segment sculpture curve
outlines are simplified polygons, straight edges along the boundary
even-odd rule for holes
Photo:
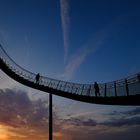
[[[42,76],[41,75],[38,84],[35,79],[36,76],[37,75],[25,69],[20,66],[14,61],[10,57],[3,48],[1,44],[0,46],[0,69],[13,79],[20,83],[32,88],[36,89],[52,94],[56,95],[75,100],[90,103],[100,104],[113,105],[140,105],[140,72],[133,75],[120,80],[118,80],[111,82],[99,84],[100,92],[100,96],[95,96],[95,92],[94,85],[92,84],[84,84],[74,83],[66,81],[58,80]]]

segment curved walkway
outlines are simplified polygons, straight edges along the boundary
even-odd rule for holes
[[[14,62],[5,51],[2,46],[1,44],[0,47],[0,69],[7,74],[7,75],[15,80],[20,83],[32,88],[40,90],[49,93],[67,98],[68,98],[79,101],[90,103],[100,104],[115,105],[140,105],[140,73],[138,73],[129,77],[119,80],[107,83],[105,83],[99,84],[100,92],[100,97],[96,97],[95,94],[94,85],[92,84],[81,84],[64,81],[53,79],[47,77],[41,76],[38,84],[35,80],[36,74],[33,73],[26,70]]]

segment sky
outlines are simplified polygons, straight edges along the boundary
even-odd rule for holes
[[[97,80],[100,83],[120,79],[136,73],[140,71],[139,55],[140,49],[140,0],[63,0],[0,0],[0,43],[12,59],[18,64],[29,71],[53,78],[72,82],[85,83],[92,83]],[[140,136],[139,132],[140,128],[140,107],[125,106],[109,106],[89,104],[75,101],[55,96],[53,96],[54,114],[54,140],[66,139],[71,140],[98,140],[126,140],[138,140]],[[27,87],[18,83],[0,71],[0,140],[33,140],[46,140],[48,137],[48,94]]]

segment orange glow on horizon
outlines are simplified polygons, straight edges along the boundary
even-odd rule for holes
[[[3,134],[0,130],[0,140],[7,140],[9,137],[5,134]],[[1,135],[1,133],[2,133],[2,134]]]
[[[58,137],[58,138],[63,136],[64,135],[60,132],[54,132],[53,135],[54,137]]]
[[[10,137],[7,135],[8,131],[7,129],[4,125],[0,125],[0,140],[6,140]]]
[[[45,139],[47,140],[48,138],[48,134],[45,130],[44,132],[44,129],[37,128],[33,128],[32,126],[32,128],[22,127],[17,128],[3,124],[0,124],[0,140],[38,140],[40,139],[45,140]],[[67,135],[66,131],[65,133],[61,132],[53,132],[53,135],[54,139],[59,140],[64,139],[71,140],[71,137]]]
[[[34,140],[38,140],[40,138],[40,134],[38,138],[38,135],[35,131],[35,134],[30,132],[28,131],[30,130],[23,128],[15,128],[11,126],[3,125],[5,124],[0,124],[0,140],[29,140],[33,139]]]

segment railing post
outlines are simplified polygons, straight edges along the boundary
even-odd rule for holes
[[[81,95],[82,95],[84,89],[84,85],[82,86]]]
[[[60,90],[61,91],[62,84],[60,84],[60,86],[59,87],[58,90]],[[60,82],[61,83],[61,82]]]
[[[67,85],[67,81],[64,86],[64,90],[62,91],[67,92],[65,89],[68,87],[66,87]]]
[[[52,94],[49,94],[49,140],[52,140],[53,138],[53,120],[52,117],[53,119],[52,106]]]
[[[57,83],[56,90],[58,88],[60,81],[58,81],[58,85]]]
[[[107,85],[105,82],[105,86],[104,97],[106,97]]]
[[[116,82],[114,82],[114,86],[115,92],[115,97],[117,97],[117,91],[116,86]]]
[[[78,88],[80,87],[76,87],[75,95],[76,93],[77,95]]]
[[[51,85],[51,80],[50,83],[49,82],[48,87]]]
[[[125,85],[126,91],[126,95],[129,96],[129,92],[127,79],[125,79]]]
[[[138,79],[138,82],[140,82],[140,74],[137,75]]]
[[[74,85],[72,83],[71,90],[72,95],[73,93],[72,90],[73,92],[73,87]]]

